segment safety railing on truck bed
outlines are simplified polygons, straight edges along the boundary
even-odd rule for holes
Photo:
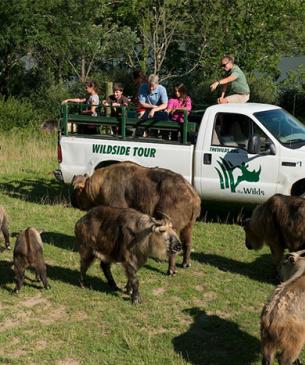
[[[158,120],[154,119],[140,120],[137,117],[135,107],[115,107],[115,111],[116,115],[111,114],[111,107],[97,107],[97,116],[86,115],[81,113],[87,105],[81,104],[69,104],[67,103],[62,105],[60,124],[60,128],[61,134],[67,136],[72,135],[77,136],[86,135],[86,137],[93,137],[102,136],[108,138],[124,139],[135,138],[145,138],[137,131],[146,131],[148,136],[144,139],[148,140],[157,138],[168,142],[172,134],[176,136],[175,142],[185,144],[192,143],[197,132],[204,109],[198,110],[192,110],[190,116],[186,110],[181,110],[184,115],[184,123],[178,123],[171,120]],[[150,133],[150,131],[157,131],[158,133]],[[191,118],[195,121],[190,121]]]

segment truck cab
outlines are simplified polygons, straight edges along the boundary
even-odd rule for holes
[[[255,204],[263,202],[275,193],[280,193],[288,195],[298,195],[302,196],[305,192],[305,127],[297,119],[281,108],[276,106],[263,104],[246,103],[244,104],[236,104],[216,105],[208,108],[203,117],[199,130],[194,159],[194,186],[204,200],[209,200]]]

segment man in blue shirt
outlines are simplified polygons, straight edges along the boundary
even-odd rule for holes
[[[156,74],[151,74],[148,79],[148,83],[142,84],[139,90],[139,103],[141,108],[146,109],[138,113],[138,118],[143,120],[144,119],[168,119],[168,115],[164,111],[167,107],[168,99],[167,92],[164,86],[159,84],[159,78]]]

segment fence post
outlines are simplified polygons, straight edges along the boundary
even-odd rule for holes
[[[113,82],[111,81],[109,81],[105,83],[105,88],[106,98],[112,94],[113,92]],[[111,109],[110,107],[106,107],[105,110],[106,116],[110,116],[111,114]]]

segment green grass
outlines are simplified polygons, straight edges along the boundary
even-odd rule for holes
[[[143,304],[134,306],[123,292],[114,293],[109,291],[96,261],[88,271],[88,289],[79,288],[79,256],[74,247],[74,224],[84,213],[69,206],[68,189],[54,181],[51,171],[57,167],[56,154],[56,136],[52,135],[11,133],[0,137],[0,203],[6,208],[10,221],[10,231],[13,237],[21,230],[29,226],[34,226],[43,230],[44,250],[51,290],[43,290],[40,283],[33,282],[34,274],[29,271],[24,286],[18,296],[9,293],[14,286],[14,277],[11,269],[12,251],[4,251],[4,241],[0,242],[2,250],[0,254],[0,364],[53,364],[62,365],[93,364],[162,364],[173,365],[192,364],[235,365],[260,364],[259,319],[261,308],[273,289],[271,278],[273,270],[269,252],[266,248],[258,252],[248,251],[244,245],[244,235],[240,226],[225,224],[197,222],[194,229],[193,239],[192,268],[181,269],[181,257],[178,257],[178,271],[175,277],[166,276],[167,263],[151,260],[139,271],[140,289],[143,299]],[[113,265],[113,274],[120,288],[124,287],[126,280],[121,265]]]

